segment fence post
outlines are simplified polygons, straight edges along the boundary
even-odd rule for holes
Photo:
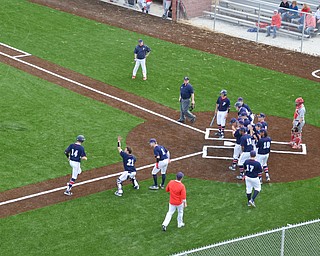
[[[258,42],[259,35],[260,21],[260,16],[261,8],[261,4],[259,3],[258,17],[257,30],[256,38],[256,42]]]
[[[213,31],[215,31],[216,15],[217,5],[217,0],[215,0],[215,5],[214,14],[214,18]]]
[[[301,41],[301,45],[300,52],[304,51],[303,50],[303,42],[305,29],[306,15],[306,13],[304,13],[303,16],[304,17],[303,24],[302,34]]]
[[[282,229],[281,245],[281,250],[280,255],[283,256],[284,256],[284,246],[285,236],[285,232],[286,228],[284,226]]]

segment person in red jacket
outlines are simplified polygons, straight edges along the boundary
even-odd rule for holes
[[[271,28],[273,31],[273,38],[277,37],[276,36],[276,32],[278,28],[279,29],[281,25],[281,16],[278,12],[278,10],[274,10],[274,15],[272,16],[271,25],[269,26],[267,26],[267,33],[266,37],[269,37],[271,32]]]
[[[162,224],[162,231],[166,231],[169,224],[171,220],[172,216],[177,209],[178,212],[177,220],[178,224],[178,229],[186,225],[183,222],[183,212],[185,207],[187,207],[186,196],[186,190],[184,184],[181,182],[184,176],[183,172],[178,172],[176,176],[176,180],[171,180],[166,187],[166,191],[170,193],[169,209],[164,220]]]

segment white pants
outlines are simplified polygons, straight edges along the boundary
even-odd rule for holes
[[[129,178],[131,179],[135,179],[136,173],[137,172],[133,172],[129,173],[128,171],[124,171],[119,177],[118,180],[122,181],[121,182],[125,181]]]
[[[262,167],[267,166],[267,162],[269,157],[269,153],[267,154],[263,154],[265,155],[259,154],[258,153],[256,158],[257,160],[261,165]]]
[[[82,171],[80,166],[80,162],[78,162],[70,160],[69,163],[72,168],[72,177],[73,179],[77,179],[77,177],[80,173],[81,174]]]
[[[242,149],[240,144],[235,144],[233,155],[233,159],[237,159],[238,160],[241,153],[242,153]]]
[[[147,2],[144,0],[138,0],[138,4],[141,9],[143,8],[147,11],[148,11],[149,13],[150,9],[152,2],[145,3]]]
[[[146,59],[136,59],[135,68],[134,66],[133,72],[133,76],[136,76],[138,70],[140,65],[141,65],[142,69],[143,78],[144,76],[145,78],[147,74],[146,65]]]
[[[168,168],[169,159],[165,159],[161,161],[158,164],[159,169],[158,167],[157,169],[155,165],[152,171],[152,175],[154,175],[158,173],[160,170],[161,172],[161,174],[166,174],[167,166]]]
[[[167,227],[169,224],[171,220],[172,216],[175,212],[177,209],[178,213],[177,219],[178,225],[178,227],[182,225],[183,221],[183,215],[184,205],[183,203],[177,206],[169,203],[169,209],[164,220],[162,224],[163,225]]]
[[[303,126],[305,125],[305,121],[302,121],[298,127],[298,132],[300,132],[301,134]],[[295,120],[293,123],[294,124],[293,127],[295,127],[299,122]]]
[[[239,159],[238,164],[239,166],[244,164],[245,160],[249,159],[250,157],[250,152],[242,152]]]
[[[259,178],[260,177],[252,178],[245,176],[246,189],[246,193],[249,194],[253,193],[252,192],[252,189],[256,190],[260,192],[261,190],[261,186]]]
[[[217,125],[225,126],[226,124],[226,116],[228,112],[226,111],[218,111],[217,114]]]

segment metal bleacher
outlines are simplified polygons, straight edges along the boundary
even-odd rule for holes
[[[216,0],[211,7],[211,11],[203,11],[204,16],[211,18],[214,18],[228,22],[234,23],[245,26],[252,27],[257,27],[257,23],[266,23],[270,24],[274,9],[280,9],[279,5],[281,1],[277,2],[270,0],[266,0],[262,1],[258,0]],[[278,31],[279,34],[283,34],[295,37],[300,38],[302,37],[302,33],[298,31],[298,25],[293,23],[286,22],[282,22],[282,26]],[[316,3],[311,3],[307,5],[309,5],[314,12],[317,7]],[[302,2],[298,2],[299,10],[301,10]],[[303,37],[308,38],[308,35],[303,35]],[[263,31],[265,29],[261,28],[259,29]]]

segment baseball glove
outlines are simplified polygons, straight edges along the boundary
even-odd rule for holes
[[[299,130],[297,126],[293,127],[291,131],[294,132],[298,132],[298,130]]]
[[[192,104],[189,106],[189,111],[192,112],[194,110],[195,106],[196,105]]]

